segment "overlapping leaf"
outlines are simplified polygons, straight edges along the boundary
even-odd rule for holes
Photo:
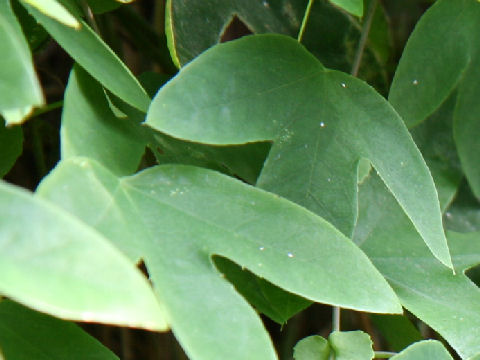
[[[0,346],[6,359],[25,360],[33,359],[38,360],[83,360],[87,359],[108,360],[119,360],[116,356],[109,350],[75,324],[48,316],[34,311],[8,300],[0,301]]]
[[[133,259],[143,257],[161,302],[165,304],[173,330],[187,352],[193,359],[244,359],[246,347],[251,359],[275,359],[273,348],[258,316],[216,269],[211,259],[211,255],[219,255],[227,258],[281,287],[312,300],[360,310],[380,312],[400,312],[394,294],[363,253],[351,242],[324,220],[293,203],[210,170],[186,166],[165,165],[151,168],[131,177],[118,178],[95,162],[73,158],[61,163],[39,188],[39,194],[59,204],[97,228]]]
[[[356,219],[357,166],[361,157],[369,159],[407,214],[433,253],[445,264],[451,266],[450,258],[441,222],[441,214],[433,181],[424,161],[400,118],[384,99],[363,82],[343,73],[326,69],[295,40],[279,35],[257,35],[219,45],[209,50],[188,65],[171,81],[159,91],[148,111],[146,125],[180,138],[212,144],[235,144],[271,140],[273,145],[258,181],[257,185],[304,206],[328,220],[349,237]]]
[[[106,88],[126,102],[142,111],[146,111],[150,102],[150,100],[148,96],[137,80],[125,65],[105,43],[101,39],[80,17],[80,11],[73,0],[62,0],[61,2],[77,19],[82,26],[77,30],[64,25],[49,17],[30,5],[23,3],[30,13],[70,55],[77,62]]]
[[[24,36],[10,5],[10,1],[2,1],[0,4],[0,43],[2,47],[2,55],[0,59],[0,114],[5,118],[7,125],[12,124],[21,123],[26,116],[32,111],[33,107],[42,105],[44,101],[41,89],[33,67],[30,51]]]
[[[49,16],[54,19],[67,26],[75,28],[80,28],[80,22],[71,14],[56,0],[20,0],[36,8],[45,15]]]
[[[478,140],[480,129],[480,103],[478,99],[480,92],[480,46],[478,40],[480,29],[480,3],[476,0],[462,0],[456,1],[440,0],[433,5],[421,19],[408,42],[397,70],[389,97],[391,102],[410,126],[421,122],[431,113],[456,89],[458,90],[454,115],[454,134],[459,156],[465,173],[476,197],[480,197],[480,151]]]
[[[460,233],[448,233],[449,243],[457,275],[453,274],[434,259],[405,215],[378,177],[373,176],[362,185],[359,197],[359,218],[354,239],[361,247],[392,286],[406,308],[441,334],[462,357],[468,357],[480,352],[480,339],[472,329],[480,329],[480,290],[464,275],[464,271],[480,262],[480,233],[458,234]]]
[[[59,317],[83,321],[92,321],[154,329],[166,329],[166,324],[162,311],[147,281],[128,259],[97,232],[64,211],[16,187],[0,181],[0,272],[2,276],[0,282],[0,293],[38,310],[50,313]]]
[[[0,178],[4,176],[11,168],[22,151],[23,140],[23,136],[22,129],[19,127],[6,128],[3,124],[3,120],[0,120]]]

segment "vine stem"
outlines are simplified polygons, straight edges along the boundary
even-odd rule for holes
[[[310,15],[312,6],[314,2],[314,0],[309,0],[305,11],[304,16],[302,20],[301,26],[297,38],[298,42],[300,42],[302,41],[306,26],[307,23]]]
[[[389,358],[395,356],[393,355],[397,355],[398,354],[394,352],[380,351],[375,351],[374,356],[374,358]]]
[[[358,73],[362,59],[368,37],[370,31],[371,25],[378,1],[379,0],[371,0],[371,1],[364,19],[361,35],[355,56],[351,72],[351,75],[357,77]]]

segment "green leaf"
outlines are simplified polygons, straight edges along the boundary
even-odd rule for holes
[[[166,326],[162,312],[146,280],[130,261],[97,232],[64,211],[16,187],[0,181],[0,271],[2,275],[0,282],[0,293],[37,310],[47,312],[58,317],[82,321],[91,321],[164,330]]]
[[[294,348],[294,352],[293,356],[295,360],[328,360],[330,353],[330,349],[328,341],[320,336],[316,335],[314,336],[310,336],[301,340],[296,344]]]
[[[454,115],[454,136],[463,169],[476,197],[480,198],[480,154],[477,134],[480,130],[480,121],[477,115],[480,111],[478,99],[480,92],[480,84],[478,80],[480,76],[480,48],[477,37],[480,30],[480,3],[476,0],[461,0],[457,1],[439,0],[425,13],[409,40],[396,72],[389,98],[391,102],[410,126],[422,121],[439,106],[454,90],[458,91]]]
[[[360,310],[380,312],[401,312],[394,294],[363,253],[348,239],[321,218],[293,203],[224,175],[209,170],[187,166],[165,165],[147,169],[134,176],[118,178],[93,161],[72,158],[62,162],[39,187],[39,194],[62,206],[94,226],[133,259],[143,258],[159,298],[166,307],[173,331],[190,357],[197,359],[244,359],[246,347],[251,359],[275,359],[275,353],[258,315],[221,275],[210,258],[214,255],[218,255],[229,259],[282,288],[311,300]]]
[[[480,231],[480,202],[474,197],[470,188],[466,182],[464,181],[460,186],[453,202],[444,214],[444,222],[447,229],[457,232],[471,232]]]
[[[0,90],[0,113],[5,119],[7,125],[22,123],[34,107],[43,105],[44,101],[41,89],[33,67],[30,51],[24,36],[10,5],[10,1],[0,1],[0,42],[2,45],[2,55],[0,58]]]
[[[66,9],[59,2],[55,0],[20,0],[34,7],[44,14],[67,26],[74,28],[79,29],[81,25],[79,21]]]
[[[400,353],[392,357],[391,360],[433,360],[431,359],[440,360],[453,360],[447,350],[442,344],[441,342],[434,340],[426,340],[424,341],[418,342],[410,346],[406,349]]]
[[[343,332],[335,331],[330,334],[328,339],[330,346],[334,351],[336,360],[373,360],[374,354],[372,347],[372,342],[369,335],[361,331],[357,331]]]
[[[179,138],[211,144],[235,144],[271,140],[273,145],[258,181],[257,185],[306,207],[326,219],[348,236],[352,233],[357,214],[357,166],[361,157],[369,159],[409,217],[435,256],[447,266],[452,266],[441,222],[441,214],[434,183],[424,161],[400,118],[384,99],[363,82],[343,73],[326,69],[295,40],[279,35],[256,35],[219,45],[207,51],[192,62],[158,92],[147,114],[146,124],[158,130]]]
[[[0,301],[0,345],[6,358],[14,360],[62,360],[66,359],[75,360],[95,359],[102,360],[119,360],[113,353],[75,324],[48,316],[31,310],[9,300]]]
[[[480,328],[480,290],[464,275],[464,271],[480,262],[480,233],[459,234],[451,232],[447,234],[457,275],[453,274],[434,259],[405,215],[378,177],[371,175],[370,179],[362,184],[359,196],[359,217],[354,239],[361,247],[392,286],[399,297],[403,306],[438,332],[464,358],[480,352],[480,339],[472,329]]]
[[[290,293],[259,277],[254,275],[253,273],[222,257],[215,257],[214,260],[216,266],[235,287],[238,292],[247,299],[250,304],[258,311],[264,314],[276,322],[283,325],[294,315],[312,304],[312,302],[302,297]]]
[[[419,331],[406,316],[396,315],[378,315],[372,314],[370,317],[373,323],[387,341],[391,348],[395,351],[400,351],[413,343],[423,339]]]
[[[150,99],[137,80],[126,66],[115,54],[86,23],[77,16],[78,10],[74,11],[75,7],[71,0],[62,0],[62,4],[66,6],[81,24],[80,30],[76,30],[63,25],[43,14],[35,8],[29,5],[24,4],[27,9],[30,13],[70,55],[77,62],[106,88],[126,102],[131,105],[142,111],[146,111],[150,102]]]
[[[9,128],[3,127],[3,122],[4,121],[0,120],[0,178],[4,176],[11,168],[20,154],[22,153],[23,143],[23,133],[21,127],[17,126]]]
[[[359,17],[363,15],[363,0],[329,0],[333,3],[354,15],[359,16]]]
[[[62,116],[61,139],[61,146],[62,160],[74,156],[85,156],[95,159],[114,172],[120,175],[133,173],[137,169],[145,149],[146,143],[140,130],[140,126],[129,119],[118,118],[113,114],[104,91],[100,84],[89,76],[87,72],[78,66],[74,66],[70,76],[66,91]]]

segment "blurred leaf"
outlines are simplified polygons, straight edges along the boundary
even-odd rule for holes
[[[2,276],[0,283],[0,293],[37,310],[47,312],[58,317],[82,321],[91,321],[161,330],[166,328],[164,317],[148,283],[132,263],[102,236],[90,227],[58,208],[17,187],[0,182],[0,272]],[[64,190],[68,191],[68,183]]]
[[[424,341],[418,342],[410,346],[406,349],[400,353],[392,357],[391,356],[391,360],[433,360],[431,359],[440,360],[453,360],[447,350],[442,344],[441,342],[434,340],[426,340]]]
[[[294,352],[293,356],[295,360],[329,360],[330,350],[329,344],[327,340],[320,336],[315,335],[307,337],[301,340],[296,344],[294,348]]]
[[[26,10],[17,0],[11,1],[12,8],[22,28],[24,35],[28,42],[31,52],[38,51],[50,38],[49,34],[46,31]]]
[[[480,231],[480,202],[474,197],[470,188],[464,180],[459,189],[453,202],[444,214],[444,222],[447,229],[458,232],[469,232]]]
[[[75,324],[48,316],[28,309],[9,300],[5,300],[0,303],[0,345],[7,360],[19,360],[85,360],[89,359],[104,360],[119,360],[113,353]]]
[[[0,1],[0,44],[2,44],[2,55],[0,58],[0,87],[0,113],[5,119],[7,125],[22,123],[27,115],[31,113],[33,107],[43,105],[44,101],[41,88],[33,67],[30,51],[21,29],[10,5],[10,1]]]
[[[65,92],[65,99],[62,117],[61,138],[61,144],[62,160],[74,156],[85,156],[95,159],[118,175],[131,174],[137,169],[146,146],[139,124],[127,119],[117,118],[111,110],[104,91],[99,83],[90,77],[88,73],[76,64],[71,73],[67,88]]]
[[[480,95],[480,47],[478,41],[478,33],[480,33],[480,2],[476,0],[461,0],[455,1],[439,0],[425,13],[408,42],[396,72],[389,98],[391,102],[409,126],[421,122],[439,106],[456,88],[458,93],[454,113],[454,138],[463,169],[476,197],[480,199],[480,151],[477,135],[480,131],[480,103],[477,99]]]
[[[79,29],[81,25],[79,21],[66,9],[59,2],[55,0],[19,0],[30,5],[34,7],[39,11],[44,14],[69,27]]]
[[[372,347],[372,342],[369,335],[361,331],[357,331],[343,332],[335,331],[329,335],[328,341],[333,351],[334,351],[336,360],[373,360],[374,354]]]
[[[238,144],[268,140],[274,143],[256,185],[302,205],[325,218],[345,234],[351,236],[357,213],[357,169],[360,158],[367,158],[380,174],[436,257],[446,265],[452,266],[441,222],[441,213],[434,183],[421,155],[400,118],[383,98],[363,82],[346,74],[326,69],[295,40],[279,35],[256,35],[219,45],[207,51],[181,70],[178,75],[158,92],[148,112],[146,124],[158,130],[179,138],[211,144]]]
[[[86,0],[86,1],[88,5],[91,9],[94,14],[100,14],[114,10],[120,7],[122,4],[127,3],[134,1],[135,0],[128,0],[124,1],[120,0]],[[76,0],[79,1],[84,1],[82,0]]]
[[[423,339],[421,334],[406,316],[398,315],[377,315],[373,314],[369,316],[372,319],[373,323],[387,341],[391,348],[395,351],[400,351],[413,343]]]
[[[257,314],[219,273],[210,258],[214,255],[224,256],[276,285],[311,300],[365,311],[386,312],[401,312],[394,294],[363,253],[348,239],[321,218],[286,200],[213,171],[189,166],[165,165],[147,169],[136,175],[119,179],[98,164],[92,161],[73,158],[63,162],[43,181],[38,192],[93,225],[133,259],[143,257],[159,298],[165,305],[175,334],[190,357],[197,359],[245,359],[245,349],[249,348],[249,358],[263,360],[276,358],[269,338]]]
[[[363,0],[329,0],[333,3],[354,15],[357,16],[361,17],[363,14]]]
[[[453,262],[458,275],[453,275],[451,271],[442,266],[432,256],[416,231],[393,198],[378,177],[371,175],[370,179],[362,184],[359,194],[359,216],[354,239],[361,247],[392,286],[399,297],[403,306],[439,333],[464,358],[480,352],[480,339],[472,329],[480,328],[480,290],[464,275],[464,271],[480,262],[480,233],[459,234],[451,232],[447,234]]]
[[[81,28],[77,30],[71,28],[63,25],[43,14],[35,8],[29,5],[25,4],[26,8],[30,13],[70,55],[77,62],[98,81],[109,90],[126,102],[142,111],[146,111],[150,102],[150,100],[148,96],[137,80],[126,66],[115,54],[85,22],[79,18],[77,18],[81,24]],[[71,11],[76,8],[73,0],[62,0],[62,3],[74,14],[79,11]]]
[[[23,144],[23,133],[21,127],[17,126],[9,128],[6,128],[3,124],[3,120],[0,120],[0,178],[4,176],[11,168],[14,164],[16,160],[22,152]]]

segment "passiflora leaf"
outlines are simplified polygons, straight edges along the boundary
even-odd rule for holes
[[[75,324],[48,316],[34,311],[8,300],[0,301],[0,345],[6,358],[10,359],[62,360],[66,359],[77,360],[94,359],[103,360],[118,360],[118,357]]]
[[[480,289],[465,276],[464,271],[480,262],[480,233],[459,234],[451,232],[447,234],[457,275],[453,275],[449,270],[442,266],[433,258],[425,245],[419,241],[419,236],[398,205],[378,177],[371,175],[370,179],[362,184],[359,199],[359,217],[354,239],[361,247],[392,286],[402,302],[403,306],[442,335],[462,357],[468,357],[480,352],[480,339],[472,329],[480,328]]]
[[[421,341],[423,338],[419,331],[405,315],[381,315],[373,314],[369,316],[375,326],[386,340],[390,346],[395,351],[400,351],[415,342]]]
[[[441,214],[435,187],[427,166],[400,118],[384,99],[364,82],[343,73],[326,69],[295,40],[279,35],[256,35],[219,45],[207,51],[192,62],[158,92],[148,112],[146,124],[158,130],[179,138],[211,144],[236,144],[269,140],[274,143],[256,185],[302,205],[325,218],[349,237],[352,233],[357,214],[357,169],[360,158],[368,158],[415,226],[435,256],[447,266],[452,266],[441,222]]]
[[[456,89],[457,95],[454,116],[454,137],[463,169],[476,197],[480,199],[480,170],[478,166],[480,155],[477,135],[480,130],[480,104],[478,100],[480,92],[480,46],[478,42],[478,34],[480,30],[480,2],[476,0],[461,0],[457,1],[439,0],[423,16],[409,40],[397,69],[390,93],[389,99],[409,126],[421,122],[431,113]]]
[[[112,112],[103,89],[99,83],[80,67],[75,65],[71,73],[65,95],[62,117],[61,138],[61,154],[63,159],[75,156],[85,156],[95,159],[118,175],[131,174],[137,169],[146,146],[146,142],[139,125],[130,119],[117,118]]]
[[[148,282],[128,259],[97,232],[63,210],[14,186],[0,182],[0,269],[2,276],[0,283],[0,293],[32,308],[63,318],[81,321],[91,321],[161,330],[166,328],[165,318]]]
[[[330,355],[330,347],[328,341],[324,338],[320,336],[316,335],[314,336],[310,336],[301,340],[296,344],[294,348],[294,352],[293,356],[295,360],[328,360]]]
[[[44,102],[41,88],[33,67],[30,50],[15,16],[13,12],[9,1],[2,1],[0,4],[0,42],[2,45],[2,55],[0,58],[0,90],[0,113],[5,119],[7,125],[21,123],[32,110],[36,106],[41,106]]]
[[[433,340],[427,340],[418,342],[410,346],[395,356],[391,357],[392,360],[429,360],[433,359],[444,360],[452,360],[452,358],[447,350],[440,341]]]
[[[15,162],[15,161],[22,152],[23,144],[23,133],[21,128],[17,126],[15,127],[7,128],[3,126],[3,122],[4,121],[0,120],[0,178],[4,176],[11,168]]]
[[[20,0],[34,7],[44,14],[67,26],[74,28],[79,29],[81,25],[79,21],[64,7],[56,0]]]
[[[38,189],[40,195],[62,206],[94,226],[134,260],[143,257],[160,301],[165,304],[173,330],[189,356],[196,359],[245,359],[245,348],[249,348],[249,359],[276,359],[273,348],[258,316],[214,266],[211,256],[218,255],[227,258],[282,288],[312,300],[360,310],[380,312],[401,312],[394,294],[363,253],[348,239],[320,217],[289,201],[213,171],[189,166],[167,165],[147,169],[134,176],[119,178],[91,160],[72,158],[61,163]]]
[[[75,11],[76,3],[72,0],[61,0],[62,4],[75,16],[82,26],[78,30],[68,27],[45,15],[34,7],[25,3],[23,3],[29,12],[72,57],[77,62],[106,88],[126,102],[142,111],[146,111],[150,102],[150,99],[137,80],[126,66],[115,54],[85,22],[78,16],[78,9]]]
[[[328,341],[335,355],[335,360],[371,360],[374,356],[371,339],[369,335],[361,331],[355,331],[345,332],[335,331],[329,335]]]

